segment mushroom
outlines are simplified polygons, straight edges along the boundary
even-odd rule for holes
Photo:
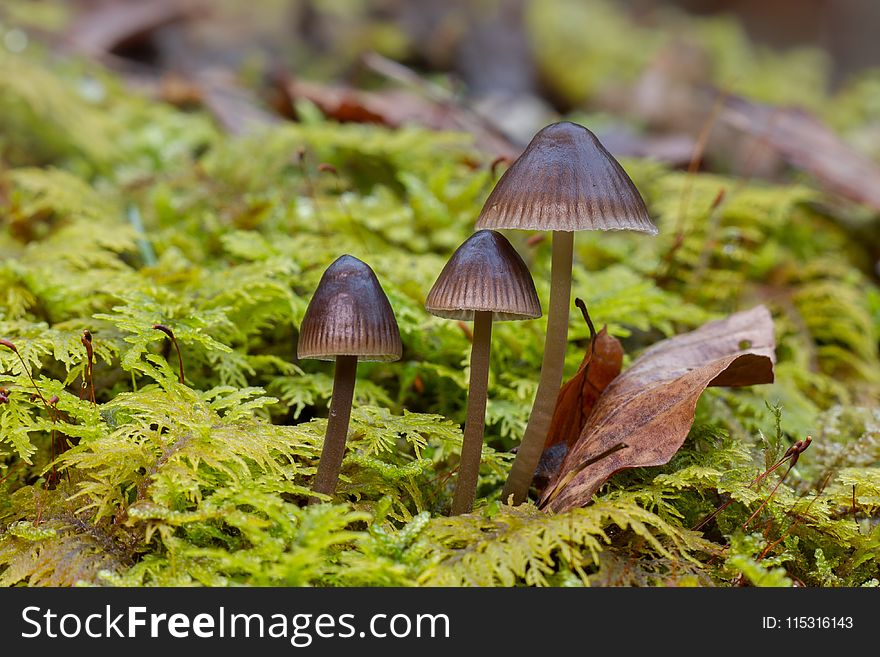
[[[452,504],[452,514],[468,513],[472,508],[475,497],[483,442],[492,322],[531,319],[541,317],[541,308],[532,278],[524,261],[504,236],[495,231],[480,230],[460,245],[445,266],[427,297],[425,307],[431,313],[441,317],[474,322],[469,389],[460,467]]]
[[[349,255],[343,255],[333,262],[324,273],[306,311],[300,330],[297,348],[297,357],[336,361],[332,398],[324,444],[312,492],[331,495],[335,492],[344,454],[353,397],[358,359],[369,361],[396,361],[402,356],[402,343],[393,310],[373,270],[361,260]]]
[[[505,501],[512,495],[514,504],[519,504],[526,498],[545,440],[561,385],[568,327],[574,230],[632,230],[653,234],[657,233],[643,200],[632,181],[614,158],[588,129],[572,122],[561,122],[547,126],[537,133],[524,151],[499,180],[486,202],[477,221],[477,228],[496,228],[552,231],[551,286],[547,330],[539,384],[527,427],[502,494]]]

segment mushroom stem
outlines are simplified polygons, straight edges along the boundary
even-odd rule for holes
[[[522,503],[526,497],[544,446],[562,381],[568,330],[574,233],[567,231],[553,231],[550,300],[547,316],[548,320],[540,378],[535,399],[526,429],[511,470],[502,493],[502,500],[506,502],[512,494],[514,505]]]
[[[312,490],[316,493],[334,495],[344,455],[356,378],[357,356],[341,355],[336,357],[333,391],[323,449]],[[318,502],[318,498],[311,498],[310,503]]]
[[[482,452],[489,369],[489,360],[493,313],[489,311],[475,311],[466,422],[463,437],[460,467],[451,509],[451,514],[456,515],[470,512],[474,503]]]

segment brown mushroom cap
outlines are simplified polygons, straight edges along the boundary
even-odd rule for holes
[[[492,311],[494,321],[519,320],[541,317],[541,307],[530,272],[522,258],[503,235],[495,231],[483,230],[475,233],[457,249],[445,266],[427,297],[425,307],[431,314],[450,319],[473,320],[475,311]]]
[[[477,221],[476,228],[493,228],[566,231],[591,230],[632,230],[654,234],[658,232],[635,185],[614,157],[604,148],[595,135],[583,126],[568,121],[548,125],[537,133],[524,151],[499,180],[486,202]]]
[[[299,358],[331,360],[344,355],[354,356],[367,361],[396,361],[402,356],[402,343],[393,310],[373,270],[361,260],[349,255],[342,255],[327,268],[309,304],[300,328],[297,352]]]

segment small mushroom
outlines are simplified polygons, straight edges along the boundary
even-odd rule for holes
[[[544,445],[562,380],[569,316],[574,230],[633,230],[656,235],[657,230],[636,187],[620,165],[587,128],[571,122],[560,122],[548,126],[537,133],[525,150],[499,180],[486,202],[477,221],[477,228],[519,229],[553,231],[550,298],[547,330],[539,384],[527,427],[502,495],[505,502],[512,494],[514,505],[525,499]]]
[[[402,343],[393,310],[373,270],[361,260],[349,255],[343,255],[331,264],[324,273],[306,311],[300,330],[297,348],[297,357],[336,361],[333,391],[323,449],[312,491],[329,495],[335,492],[344,454],[353,397],[358,359],[369,361],[396,361],[402,356]]]
[[[541,308],[532,278],[524,261],[504,236],[495,231],[481,230],[473,235],[460,246],[448,261],[428,295],[425,306],[430,313],[441,317],[474,322],[469,389],[460,467],[452,504],[452,514],[468,513],[472,508],[475,497],[483,442],[492,322],[531,319],[541,317]]]

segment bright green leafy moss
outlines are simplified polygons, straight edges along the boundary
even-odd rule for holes
[[[185,113],[124,94],[116,82],[71,68],[51,71],[33,58],[16,58],[16,66],[0,66],[0,129],[3,157],[0,194],[0,336],[12,340],[45,398],[58,396],[57,413],[44,407],[14,352],[0,347],[0,384],[10,392],[0,414],[0,585],[734,585],[872,585],[879,578],[880,292],[870,275],[864,243],[820,207],[825,198],[815,189],[668,171],[653,162],[626,161],[662,231],[656,240],[632,235],[582,234],[577,239],[573,291],[626,347],[629,361],[653,341],[762,302],[773,311],[778,341],[777,383],[752,389],[712,389],[702,397],[691,436],[671,464],[618,474],[586,508],[551,517],[529,505],[511,510],[498,499],[535,390],[546,320],[496,324],[478,508],[472,516],[446,518],[455,476],[467,388],[468,326],[430,316],[423,309],[424,297],[451,251],[467,237],[492,183],[488,160],[463,134],[336,124],[316,117],[243,138],[224,137],[201,113]],[[298,325],[323,269],[345,251],[373,266],[395,309],[405,347],[400,363],[361,363],[347,452],[336,502],[305,506],[321,447],[333,377],[330,364],[294,358]],[[810,434],[815,441],[751,525],[742,527],[785,471],[783,467],[756,486],[751,482],[793,442]],[[510,234],[532,271],[545,308],[549,290],[549,245]],[[588,331],[573,313],[567,372],[578,367]],[[87,372],[82,330],[93,335],[95,405],[82,387]],[[183,353],[185,381],[179,384],[176,353],[157,322],[172,329]],[[699,532],[692,528],[730,498],[731,502]],[[66,450],[51,464],[53,432]],[[723,33],[711,38],[736,47],[741,36]],[[808,60],[774,64],[806,72]],[[590,41],[603,58],[614,43]],[[710,210],[720,188],[728,193],[718,211]],[[331,164],[340,176],[319,172],[318,163]],[[853,123],[865,116],[852,96]],[[762,69],[763,55],[748,64]]]

